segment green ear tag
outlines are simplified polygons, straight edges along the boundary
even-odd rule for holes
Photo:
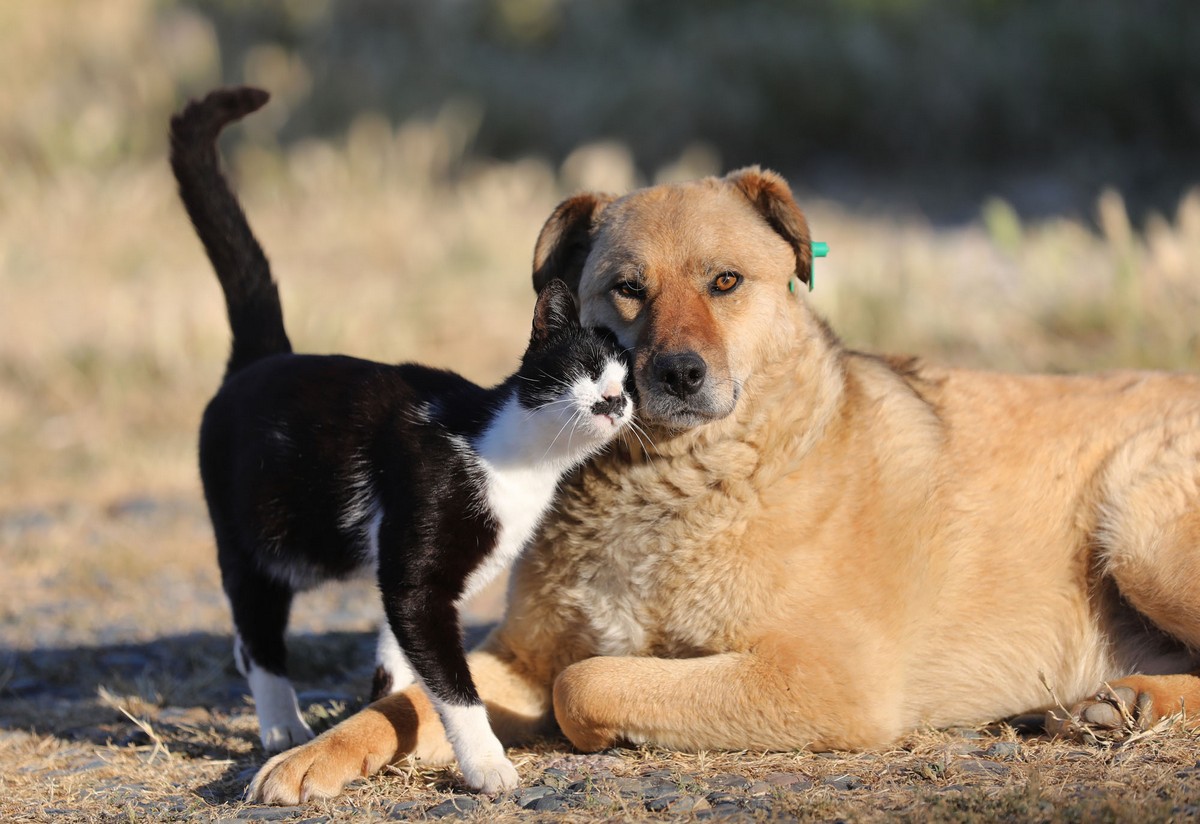
[[[814,263],[810,272],[810,276],[808,284],[809,292],[813,291],[815,283],[815,258],[822,258],[827,256],[830,248],[826,242],[814,242],[811,242],[811,250]],[[791,282],[788,287],[791,289]]]

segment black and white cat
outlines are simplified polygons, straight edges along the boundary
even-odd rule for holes
[[[292,354],[268,263],[220,171],[215,140],[223,127],[264,105],[268,94],[257,89],[218,89],[171,120],[171,161],[184,204],[222,285],[232,331],[232,350],[223,384],[205,411],[200,433],[200,471],[216,538],[222,578],[235,621],[235,661],[252,688],[265,749],[280,750],[313,737],[286,676],[285,629],[294,592],[365,570],[376,572],[387,621],[381,632],[374,698],[420,680],[433,699],[468,785],[491,794],[517,785],[517,774],[492,730],[469,672],[462,647],[458,607],[514,559],[534,531],[563,474],[606,445],[630,421],[633,405],[625,391],[626,367],[616,346],[601,334],[580,327],[568,288],[560,281],[545,286],[536,303],[529,346],[516,373],[493,389],[482,388],[451,372],[414,365],[388,365],[349,357]]]

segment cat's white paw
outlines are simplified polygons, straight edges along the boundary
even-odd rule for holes
[[[491,795],[516,788],[519,782],[518,773],[505,755],[503,746],[490,728],[485,707],[481,704],[465,705],[442,704],[439,708],[439,713],[467,784],[474,790]]]
[[[460,763],[460,768],[468,785],[475,790],[490,796],[514,789],[519,785],[519,777],[515,768],[507,758],[501,755],[499,756],[485,756],[474,759],[473,763]]]
[[[309,725],[301,719],[291,719],[288,723],[261,728],[260,737],[264,750],[270,753],[281,752],[313,739],[315,735]]]

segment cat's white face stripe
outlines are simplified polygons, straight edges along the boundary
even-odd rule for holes
[[[632,401],[627,397],[621,414],[616,416],[608,415],[594,415],[591,410],[595,404],[614,397],[624,397],[624,385],[627,374],[626,366],[617,361],[609,361],[598,380],[593,380],[585,376],[578,379],[571,386],[570,393],[582,417],[595,427],[601,436],[609,434],[609,430],[605,423],[612,427],[611,434],[628,422],[632,412]]]

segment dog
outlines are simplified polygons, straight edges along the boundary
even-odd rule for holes
[[[783,178],[751,167],[726,176],[638,190],[621,197],[584,193],[566,200],[551,215],[536,242],[533,285],[560,278],[572,286],[586,324],[609,328],[631,352],[639,418],[653,443],[611,451],[566,482],[558,507],[513,573],[506,616],[471,657],[471,669],[499,738],[511,746],[559,730],[580,751],[643,742],[683,750],[857,750],[883,747],[913,728],[977,724],[1052,706],[1049,685],[1079,726],[1112,727],[1128,712],[1147,722],[1200,703],[1200,523],[1200,376],[1126,371],[1086,376],[1011,375],[946,368],[850,351],[807,304],[801,287],[813,275],[809,227]],[[307,744],[267,761],[249,788],[252,798],[284,804],[335,794],[348,782],[409,753],[435,761],[450,757],[435,712],[418,688],[374,703]]]

